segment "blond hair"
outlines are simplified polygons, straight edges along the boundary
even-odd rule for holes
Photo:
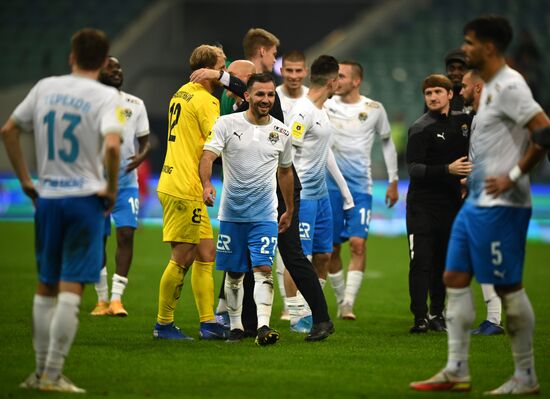
[[[209,45],[201,45],[194,49],[190,57],[189,61],[190,69],[193,71],[197,70],[201,68],[214,68],[218,62],[218,58],[221,57],[225,58],[225,55],[223,51],[220,47]]]

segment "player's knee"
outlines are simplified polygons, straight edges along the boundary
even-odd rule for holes
[[[134,229],[129,227],[125,227],[121,228],[117,228],[117,243],[119,247],[129,247],[133,245],[134,235]]]
[[[470,274],[465,272],[461,272],[445,271],[443,277],[443,281],[446,287],[453,288],[463,288],[469,286],[471,278]]]
[[[271,274],[272,270],[270,266],[262,265],[264,266],[258,266],[253,268],[253,271],[256,272],[261,272],[265,274]]]
[[[361,238],[355,237],[351,237],[349,243],[350,241],[350,251],[353,255],[362,256],[365,254],[365,240]]]
[[[243,285],[244,275],[244,273],[226,272],[225,286],[228,288],[232,290],[236,290],[240,289]]]

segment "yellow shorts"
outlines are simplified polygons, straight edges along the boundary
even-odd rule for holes
[[[201,239],[213,239],[213,233],[206,206],[202,201],[191,200],[187,200],[172,196],[164,193],[158,192],[158,196],[163,209],[163,242],[182,242],[194,244],[198,244]]]

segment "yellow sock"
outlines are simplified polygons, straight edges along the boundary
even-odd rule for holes
[[[214,285],[213,274],[214,262],[206,262],[194,261],[192,268],[192,275],[191,279],[193,292],[197,309],[199,314],[200,322],[210,321],[215,319],[213,310],[214,302]]]
[[[187,270],[174,261],[170,260],[164,272],[160,281],[159,300],[157,320],[159,323],[166,324],[170,323],[174,321],[174,311],[180,296],[185,274]]]

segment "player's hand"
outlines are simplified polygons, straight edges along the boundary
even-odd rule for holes
[[[355,207],[354,201],[352,196],[347,197],[345,196],[343,200],[343,209],[344,211],[349,210]]]
[[[38,197],[38,193],[32,181],[29,180],[29,181],[21,183],[22,189],[27,196],[32,200],[34,206],[35,204]]]
[[[397,181],[392,181],[388,186],[386,193],[385,202],[388,208],[389,208],[393,207],[398,200],[399,197],[398,192]]]
[[[126,166],[125,171],[127,173],[128,173],[137,168],[145,159],[145,157],[140,157],[137,155],[135,155],[128,158],[131,162]]]
[[[450,174],[460,176],[468,176],[469,174],[472,170],[472,163],[468,161],[467,155],[463,157],[459,158],[449,165],[448,169]]]
[[[220,76],[220,72],[216,70],[212,69],[204,68],[200,68],[202,69],[195,70],[190,76],[190,82],[197,83],[203,82],[209,80],[217,80]]]
[[[467,178],[460,179],[461,188],[460,186],[461,195],[461,199],[463,200],[467,197],[468,193],[467,180]]]
[[[292,219],[292,212],[289,213],[287,209],[281,216],[279,220],[278,227],[278,233],[284,233],[290,227]]]
[[[203,200],[205,204],[209,207],[212,207],[214,204],[216,196],[216,191],[214,187],[210,184],[207,185],[203,187]]]
[[[103,200],[105,209],[104,213],[105,217],[111,213],[115,203],[116,199],[116,192],[111,192],[106,189],[102,190],[96,195]]]
[[[507,174],[502,176],[494,177],[487,177],[485,180],[485,189],[488,195],[493,195],[493,197],[497,197],[507,191],[513,187],[514,183]]]

